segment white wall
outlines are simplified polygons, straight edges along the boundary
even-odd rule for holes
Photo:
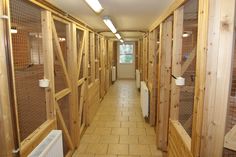
[[[134,48],[133,51],[134,49],[133,56],[133,63],[131,64],[122,64],[119,62],[120,52],[119,48],[121,43],[118,42],[117,49],[117,75],[118,79],[135,79],[135,43],[133,42],[127,42],[125,43],[132,44],[133,44]]]

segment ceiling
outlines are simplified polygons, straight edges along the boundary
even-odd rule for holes
[[[102,21],[103,16],[107,15],[110,16],[114,24],[118,30],[125,39],[131,39],[136,38],[142,35],[142,32],[134,32],[134,30],[142,31],[146,31],[151,24],[160,16],[161,12],[167,8],[174,0],[99,0],[104,9],[104,11],[100,14],[96,14],[87,4],[84,0],[65,0],[52,0],[48,0],[49,2],[68,13],[79,19],[87,24],[93,28],[97,31],[110,31]],[[105,33],[103,34],[109,37],[114,37],[113,33]]]

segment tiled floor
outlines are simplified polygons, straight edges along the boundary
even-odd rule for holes
[[[162,153],[156,149],[155,142],[155,134],[154,129],[144,122],[144,120],[141,115],[141,110],[139,102],[140,100],[139,93],[135,86],[135,82],[133,81],[121,80],[123,81],[117,81],[109,90],[107,94],[101,104],[101,106],[94,119],[90,126],[86,131],[82,138],[80,146],[77,152],[79,157],[162,157]]]

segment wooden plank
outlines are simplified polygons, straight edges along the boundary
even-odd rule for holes
[[[77,81],[77,86],[81,86],[85,81],[85,78],[83,78]]]
[[[36,148],[41,141],[54,129],[56,129],[57,124],[56,123],[56,119],[50,119],[44,123],[31,134],[25,139],[21,142],[21,149],[20,154],[22,157],[26,157],[28,154],[32,152],[34,148]]]
[[[80,131],[81,129],[81,124],[85,124],[86,123],[82,122],[82,116],[84,111],[85,114],[84,110],[85,100],[84,96],[85,94],[85,84],[82,84],[81,91],[80,99],[79,108],[79,115],[78,113],[79,117],[79,121]]]
[[[191,152],[191,139],[187,132],[185,130],[179,122],[177,121],[170,120],[169,138],[168,153],[168,157],[193,157],[192,153]]]
[[[67,127],[62,115],[58,102],[57,101],[55,106],[58,120],[59,125],[62,127],[63,134],[65,138],[65,140],[70,150],[74,150],[74,146],[71,138]]]
[[[182,39],[183,29],[184,13],[184,9],[185,8],[181,7],[180,8],[174,11],[174,15],[173,34],[173,41],[172,60],[172,75],[177,76],[181,76],[181,70],[182,52]],[[174,78],[172,78],[171,85],[171,98],[170,115],[170,119],[174,120],[178,120],[179,116],[179,112],[180,94],[180,87],[176,86]]]
[[[224,143],[224,148],[230,149],[231,150],[236,151],[236,124],[227,134],[226,132]]]
[[[194,47],[192,51],[190,53],[187,60],[183,63],[182,68],[182,73],[181,71],[182,75],[186,72],[188,68],[192,63],[195,58],[196,54],[196,47]]]
[[[172,42],[172,19],[171,17],[165,21],[162,26],[163,32],[161,39],[161,52],[159,62],[160,60],[160,77],[161,75],[160,82],[160,91],[159,104],[160,108],[159,113],[158,134],[158,146],[161,150],[166,151],[167,151],[168,133],[169,114],[170,104],[170,92],[171,88],[170,84],[171,74],[171,62]]]
[[[199,157],[200,153],[201,137],[202,124],[203,112],[202,114],[204,101],[205,85],[206,64],[207,44],[208,24],[208,18],[209,0],[199,0],[198,21],[198,34],[197,45],[196,66],[195,87],[194,106],[193,113],[193,117],[192,138],[192,143],[191,148],[192,146],[192,152],[194,157]]]
[[[47,118],[50,119],[55,117],[55,111],[54,107],[55,101],[55,91],[54,72],[54,63],[53,59],[54,57],[53,52],[52,33],[52,27],[51,23],[52,17],[51,12],[47,11],[43,11],[41,12],[42,20],[42,43],[43,48],[44,64],[44,75],[45,79],[49,79],[50,81],[49,88],[44,90],[46,90],[46,98],[47,114]]]
[[[6,35],[4,29],[4,24],[5,26],[7,21],[3,20],[5,19],[0,19],[0,43],[1,41],[0,48],[0,82],[1,86],[0,95],[0,141],[0,147],[1,151],[0,152],[0,156],[5,156],[10,157],[14,155],[12,155],[12,151],[14,148],[14,143],[12,122],[11,115],[11,108],[10,95],[8,77],[7,64],[8,66],[7,59],[7,55],[9,52],[7,51],[5,39],[6,39]],[[0,15],[4,15],[5,12],[4,12],[3,8],[6,7],[4,1],[0,0]],[[10,8],[5,8],[8,9]]]
[[[59,60],[61,66],[63,70],[65,76],[66,82],[69,88],[71,88],[71,85],[69,77],[65,63],[65,62],[61,48],[57,34],[57,33],[54,21],[52,20],[54,19],[51,20],[52,24],[52,28],[53,40],[54,45],[55,43],[56,50],[57,48],[56,54]]]
[[[207,51],[205,58],[206,62],[205,67],[206,84],[205,82],[205,96],[203,110],[202,114],[204,119],[202,122],[201,147],[200,152],[200,156],[208,156],[221,157],[223,152],[224,141],[226,121],[228,101],[230,95],[230,91],[232,71],[232,63],[234,51],[235,38],[235,0],[227,0],[227,2],[223,0],[217,0],[213,1],[209,1],[208,10],[207,10],[209,14],[208,19],[209,20],[208,27],[208,31],[205,37],[208,41],[205,48]]]
[[[71,138],[75,146],[78,147],[79,145],[79,136],[80,138],[79,131],[79,127],[78,104],[78,87],[76,86],[78,77],[77,76],[77,68],[73,68],[76,67],[77,67],[78,63],[77,62],[77,50],[76,25],[74,24],[69,24],[71,25],[67,25],[66,31],[67,37],[66,36],[67,40],[68,50],[69,53],[67,57],[67,62],[68,72],[71,82],[72,85],[73,83],[73,86],[71,86],[71,92],[69,96],[69,101],[70,125],[70,132]]]
[[[58,101],[67,95],[71,93],[72,90],[68,88],[64,89],[59,92],[55,94],[55,100]]]
[[[165,20],[178,8],[185,2],[188,0],[176,0],[164,11],[163,12],[155,22],[149,27],[149,31],[151,31],[155,29],[157,27]]]

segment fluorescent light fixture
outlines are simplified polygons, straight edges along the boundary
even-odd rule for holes
[[[119,33],[116,33],[115,35],[120,41],[121,37]]]
[[[12,27],[10,31],[12,35],[13,34],[15,34],[19,31],[15,28],[17,27]]]
[[[85,0],[88,5],[97,13],[100,13],[103,9],[103,8],[98,0]]]
[[[121,39],[120,42],[123,43],[124,43],[124,40]]]
[[[189,37],[192,33],[191,31],[184,31],[182,37],[185,38]]]
[[[59,38],[59,42],[63,42],[67,40],[66,39],[62,37],[63,38]]]
[[[105,16],[103,19],[104,22],[111,31],[115,34],[117,31],[115,27],[112,22],[108,16]]]

